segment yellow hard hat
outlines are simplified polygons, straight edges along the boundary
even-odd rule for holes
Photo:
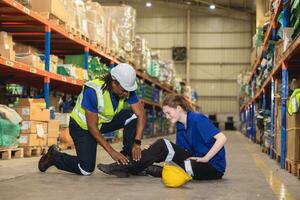
[[[188,174],[181,168],[173,165],[167,164],[169,163],[164,163],[164,165],[162,173],[162,180],[164,184],[168,187],[171,187],[176,188],[181,186],[192,179],[192,177]]]

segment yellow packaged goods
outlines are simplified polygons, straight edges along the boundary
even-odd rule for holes
[[[39,131],[39,134],[47,134],[47,123],[38,121],[22,121],[21,126],[21,133],[24,134],[37,134]]]
[[[40,108],[46,108],[46,104],[44,99],[40,98],[41,99],[24,98],[20,98],[19,101],[19,107],[27,107],[36,106]]]
[[[21,134],[19,140],[19,146],[23,147],[26,146],[45,146],[47,141],[47,138],[45,137],[40,137],[36,134]]]
[[[57,120],[50,120],[48,123],[48,137],[52,137],[51,138],[53,137],[57,138],[59,135],[59,121]]]
[[[56,144],[57,144],[57,137],[48,137],[48,140],[47,145],[50,146]]]
[[[23,119],[23,120],[32,121],[49,121],[50,119],[50,111],[48,109],[40,108],[36,106],[30,106],[32,107],[28,107],[16,108],[16,110]]]
[[[59,19],[64,22],[67,22],[67,14],[65,5],[63,0],[49,0],[41,2],[40,0],[30,0],[31,9],[38,12],[48,12],[50,13]]]

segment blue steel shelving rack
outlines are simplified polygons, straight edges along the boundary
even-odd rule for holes
[[[15,41],[27,44],[35,47],[45,52],[45,70],[39,69],[1,57],[0,58],[0,78],[8,75],[13,76],[11,82],[18,83],[22,85],[27,85],[43,89],[43,92],[47,108],[49,107],[49,94],[51,88],[57,91],[73,94],[79,94],[84,83],[83,81],[55,74],[49,72],[50,66],[50,53],[57,55],[78,54],[84,54],[84,68],[88,70],[88,61],[89,55],[100,56],[102,61],[112,67],[120,62],[119,60],[94,46],[88,42],[67,32],[66,30],[54,23],[47,20],[37,13],[25,7],[19,3],[13,0],[2,0],[0,3],[0,15],[2,19],[0,23],[0,30],[8,32],[12,34]],[[152,84],[156,87],[168,93],[175,93],[175,91],[156,80],[151,78],[143,72],[137,71],[137,76],[141,79]],[[154,127],[154,118],[157,111],[155,110],[161,110],[161,106],[157,103],[145,100],[142,100],[144,104],[151,107],[152,113],[152,127]],[[199,107],[197,105],[188,100],[195,108]],[[40,86],[42,82],[44,86]]]
[[[281,168],[285,169],[286,151],[286,106],[288,95],[288,77],[289,72],[300,74],[300,60],[298,59],[300,55],[300,36],[299,34],[285,52],[283,52],[282,58],[278,65],[275,66],[273,58],[273,69],[268,78],[265,82],[261,89],[255,95],[250,101],[241,106],[240,110],[242,122],[246,123],[247,131],[247,136],[253,140],[253,137],[255,137],[253,129],[255,129],[254,123],[255,117],[255,103],[258,98],[263,94],[263,109],[266,110],[267,106],[266,101],[267,103],[266,95],[267,89],[270,85],[270,99],[271,121],[271,126],[270,149],[269,156],[274,159],[274,132],[275,110],[275,84],[274,79],[280,77],[280,72],[281,70],[282,86],[282,98],[281,135],[281,141],[280,164]],[[284,13],[283,20],[283,27],[289,27],[289,17],[290,13],[288,6],[290,2],[289,0],[281,0],[278,8],[277,9],[264,39],[263,46],[264,47],[253,67],[252,75],[250,76],[249,83],[255,79],[257,68],[261,60],[265,53],[267,44],[267,43],[271,37],[273,41],[276,41],[277,29],[277,25],[276,21],[279,14],[282,9]]]

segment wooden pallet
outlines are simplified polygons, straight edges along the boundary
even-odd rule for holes
[[[23,148],[13,148],[15,147],[9,148],[9,147],[7,148],[0,148],[0,159],[4,160],[8,160],[14,158],[22,158],[24,156],[23,152]]]
[[[297,169],[299,168],[297,168],[300,163],[298,162],[296,162],[286,159],[285,163],[285,167],[288,172],[294,174],[292,175],[297,175]]]
[[[65,25],[65,22],[58,18],[56,16],[49,12],[40,12],[39,14],[41,15],[48,20],[57,25]]]
[[[269,154],[270,150],[270,148],[266,147],[262,147],[261,150],[263,153]]]
[[[279,164],[281,157],[279,153],[278,155],[278,153],[274,151],[274,158]]]
[[[105,52],[105,47],[100,43],[96,41],[90,40],[90,43],[101,51]]]
[[[44,154],[48,151],[48,147],[34,146],[32,147],[23,147],[24,151],[24,157],[28,157],[39,156]]]
[[[299,180],[300,178],[300,164],[298,164],[297,167],[297,176]]]
[[[105,53],[106,51],[106,55],[107,54],[114,57],[118,54],[113,50],[109,48],[106,48]]]

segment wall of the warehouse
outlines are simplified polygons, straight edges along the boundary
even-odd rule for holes
[[[239,88],[236,82],[237,76],[243,69],[247,68],[250,64],[251,34],[251,23],[246,21],[217,16],[203,16],[195,15],[192,11],[191,22],[191,43],[190,72],[191,86],[196,89],[199,95],[199,100],[197,103],[201,106],[204,113],[237,113],[239,108],[238,103],[237,96]],[[154,50],[159,50],[161,54],[161,58],[168,59],[172,59],[172,47],[181,46],[186,46],[186,11],[182,9],[158,7],[160,8],[146,8],[141,6],[137,8],[137,34],[142,36],[148,40],[151,48]],[[186,70],[185,63],[181,64],[175,64],[177,74],[184,79]]]

